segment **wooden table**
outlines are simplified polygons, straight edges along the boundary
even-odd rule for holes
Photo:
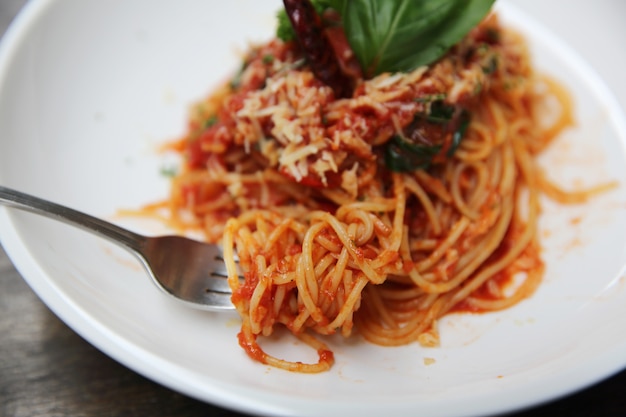
[[[241,416],[239,414],[197,401],[158,385],[117,363],[93,347],[59,320],[37,297],[23,280],[0,246],[0,417],[102,416],[115,417],[149,416],[153,417],[166,416],[188,417],[195,416]],[[608,380],[577,394],[544,406],[511,415],[515,417],[564,416],[574,417],[591,416],[626,416],[626,371]],[[0,35],[4,32],[13,17],[23,5],[24,0],[0,0]]]

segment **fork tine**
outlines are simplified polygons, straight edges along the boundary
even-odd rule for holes
[[[207,291],[205,291],[204,298],[206,306],[213,310],[233,310],[233,305],[231,301],[231,297],[232,293],[218,292],[212,291],[207,289]]]
[[[208,306],[211,306],[211,309],[232,309],[233,305],[231,299],[232,291],[228,283],[227,277],[213,271],[210,278],[205,281],[204,300]],[[240,281],[242,281],[244,277],[240,276]]]
[[[217,262],[211,273],[211,276],[216,277],[220,277],[227,278],[228,275],[224,259],[221,255],[216,255],[214,258]],[[237,268],[237,272],[240,279],[243,279],[243,274],[239,266],[239,259],[235,258]]]
[[[221,275],[217,275],[213,272],[211,278],[206,281],[206,287],[205,292],[214,292],[228,294],[232,293],[230,286],[228,284],[227,278]]]
[[[214,258],[217,262],[212,270],[210,274],[211,278],[207,281],[206,290],[208,292],[213,292],[227,294],[231,294],[232,291],[228,283],[228,275],[225,264],[225,260],[221,254],[217,254]],[[244,280],[243,272],[241,271],[238,257],[234,257],[236,263],[238,276],[240,281]]]

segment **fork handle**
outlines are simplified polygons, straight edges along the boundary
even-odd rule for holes
[[[11,207],[37,214],[75,226],[87,231],[92,232],[115,243],[120,244],[138,254],[147,237],[143,236],[103,220],[56,203],[51,202],[7,187],[0,186],[0,203],[4,204]]]

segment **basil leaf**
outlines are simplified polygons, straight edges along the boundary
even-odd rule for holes
[[[442,150],[444,144],[438,143],[427,144],[431,139],[420,140],[415,134],[421,123],[440,125],[445,135],[446,130],[451,133],[450,145],[445,154],[446,158],[451,158],[463,140],[471,120],[471,113],[465,109],[458,109],[441,101],[434,101],[428,113],[417,113],[413,121],[405,130],[405,136],[395,135],[384,145],[384,160],[388,169],[398,172],[407,172],[422,169],[426,169],[432,164],[433,160]]]
[[[443,102],[439,100],[440,101],[434,101],[431,105],[430,112],[426,116],[426,120],[432,123],[441,124],[445,124],[451,121],[454,116],[456,110],[454,106],[448,105]]]
[[[461,142],[464,137],[471,120],[470,114],[467,110],[463,110],[461,113],[459,122],[458,126],[454,132],[452,137],[452,141],[451,145],[446,154],[448,158],[452,157],[459,146]]]
[[[441,151],[441,145],[424,145],[412,143],[405,140],[399,135],[394,135],[385,146],[385,166],[392,171],[399,172],[406,172],[424,169],[429,167],[434,157]]]
[[[453,45],[457,43],[486,16],[495,0],[334,0],[333,5],[340,14],[347,38],[367,77],[371,77],[384,72],[406,72],[435,61],[445,54]]]
[[[277,37],[286,42],[296,40],[296,36],[289,18],[284,8],[277,13],[277,19],[278,25],[276,31]],[[329,8],[336,8],[336,0],[310,0],[318,15],[322,16],[324,11]]]
[[[277,26],[276,33],[276,37],[286,42],[295,40],[296,39],[294,31],[289,19],[284,9],[280,9],[276,16],[278,25]]]
[[[219,120],[217,116],[218,115],[212,115],[206,119],[202,125],[202,129],[206,129],[216,124]]]

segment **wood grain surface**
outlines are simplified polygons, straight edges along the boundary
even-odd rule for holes
[[[92,417],[97,416],[118,417],[147,416],[153,417],[166,416],[186,417],[199,416],[242,416],[240,414],[194,400],[152,382],[114,361],[93,347],[57,318],[36,296],[14,268],[0,246],[0,417],[54,417],[69,416]],[[626,371],[579,393],[543,406],[509,415],[515,417],[567,416],[571,417],[604,416],[626,416]],[[12,19],[24,4],[25,0],[0,0],[0,35],[4,32]]]

